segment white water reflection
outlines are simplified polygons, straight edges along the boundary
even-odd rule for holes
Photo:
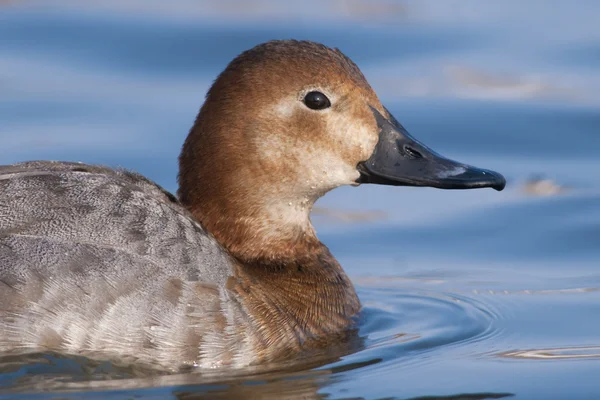
[[[571,359],[600,358],[600,346],[593,346],[589,347],[557,348],[535,349],[512,351],[497,354],[500,357],[512,358],[539,359],[546,360]]]

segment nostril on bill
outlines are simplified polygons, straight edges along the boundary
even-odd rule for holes
[[[404,145],[403,148],[404,154],[409,157],[415,159],[423,158],[422,154],[420,152],[413,148],[407,145]]]

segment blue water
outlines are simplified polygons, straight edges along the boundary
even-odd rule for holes
[[[364,348],[337,361],[307,366],[286,365],[266,371],[251,369],[230,376],[214,371],[198,374],[155,376],[94,361],[48,354],[0,358],[0,398],[38,399],[63,398],[129,399],[256,398],[288,399],[339,398],[449,398],[600,399],[600,74],[600,4],[596,1],[549,2],[540,0],[486,2],[471,0],[285,2],[116,0],[97,2],[51,0],[0,2],[0,164],[33,159],[65,159],[133,168],[174,192],[178,152],[210,83],[232,57],[257,43],[276,38],[312,39],[339,48],[355,60],[389,109],[415,137],[447,156],[504,173],[510,183],[504,192],[488,190],[451,192],[432,189],[367,186],[337,189],[319,201],[312,217],[322,240],[330,247],[355,283],[364,307],[360,329]],[[547,178],[555,190],[532,190],[528,182],[534,177]]]

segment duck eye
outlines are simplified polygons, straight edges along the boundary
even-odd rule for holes
[[[304,104],[309,108],[315,110],[321,110],[327,108],[331,106],[329,99],[322,93],[317,91],[313,91],[306,94],[304,98]]]

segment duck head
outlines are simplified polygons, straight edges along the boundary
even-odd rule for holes
[[[322,195],[338,186],[368,183],[405,186],[428,186],[447,189],[493,188],[501,191],[505,185],[505,179],[498,173],[470,166],[443,157],[412,137],[382,104],[356,65],[338,50],[308,41],[272,41],[252,48],[235,58],[214,82],[186,140],[180,157],[179,198],[192,213],[231,253],[240,258],[281,257],[283,252],[306,251],[300,244],[316,240],[309,216],[312,205]]]

